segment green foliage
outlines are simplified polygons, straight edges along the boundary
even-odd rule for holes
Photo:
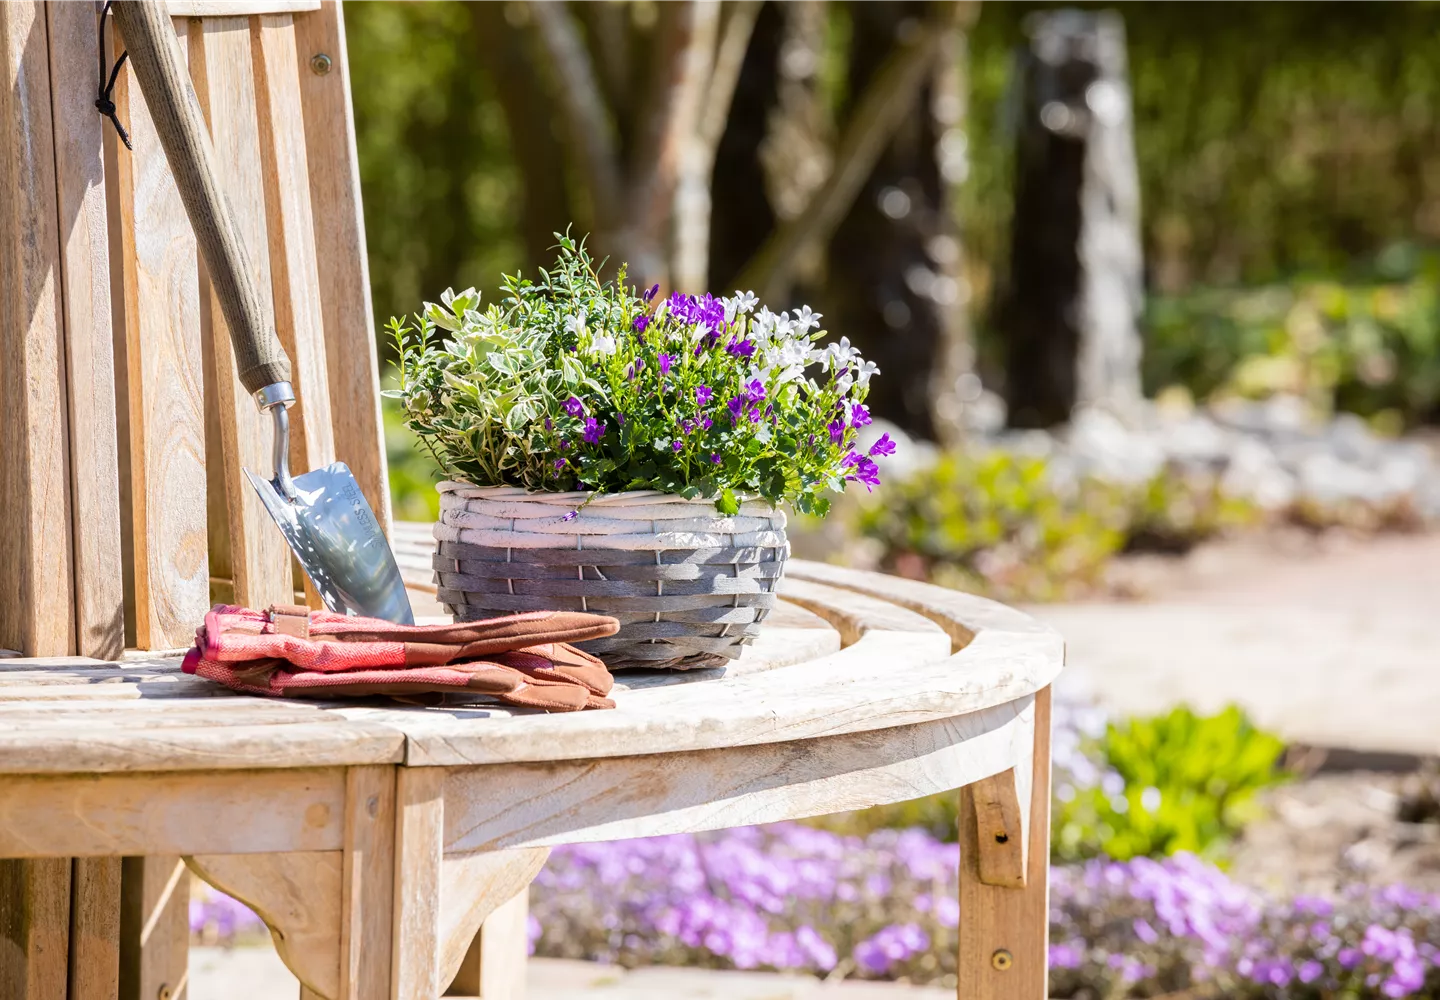
[[[394,319],[389,323],[399,357],[399,387],[385,394],[402,402],[408,425],[448,477],[483,485],[511,485],[542,491],[651,489],[714,500],[721,514],[738,513],[740,495],[794,504],[801,512],[823,514],[829,505],[824,493],[843,489],[846,480],[877,483],[875,457],[895,448],[885,437],[866,454],[855,451],[856,429],[870,421],[862,402],[875,369],[844,341],[819,349],[819,318],[806,309],[773,315],[746,292],[728,300],[675,294],[656,304],[654,287],[642,297],[627,286],[623,264],[615,281],[602,281],[582,242],[557,234],[559,254],[554,267],[535,280],[506,276],[503,301],[482,311],[477,291],[445,292],[440,303],[428,303],[411,326]],[[817,363],[825,374],[818,382],[805,371]]]
[[[1144,374],[1151,390],[1180,384],[1199,397],[1231,395],[1254,398],[1281,392],[1302,396],[1321,412],[1342,410],[1373,418],[1383,429],[1397,430],[1435,417],[1440,402],[1440,256],[1398,248],[1381,258],[1380,276],[1348,284],[1308,279],[1244,290],[1214,290],[1150,300]]]
[[[882,565],[890,571],[1008,600],[1060,600],[1082,596],[1101,588],[1109,561],[1126,548],[1185,549],[1204,538],[1253,518],[1252,506],[1222,494],[1215,478],[1167,470],[1135,488],[1084,476],[1077,481],[1057,481],[1045,459],[994,449],[983,453],[954,452],[943,455],[933,467],[883,487],[857,505],[855,529],[882,545]]]
[[[1183,705],[1162,716],[1129,720],[1108,726],[1099,748],[1105,762],[1123,781],[1123,790],[1114,791],[1101,784],[1077,791],[1071,800],[1057,802],[1053,822],[1053,855],[1069,861],[1101,854],[1121,861],[1138,856],[1156,857],[1187,851],[1215,861],[1256,812],[1255,794],[1286,779],[1278,764],[1285,746],[1278,737],[1258,729],[1233,705],[1215,716],[1201,717]]]

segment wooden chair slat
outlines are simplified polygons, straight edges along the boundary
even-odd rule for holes
[[[271,424],[240,383],[227,325],[201,265],[202,340],[207,354],[207,438],[214,460],[208,463],[211,576],[232,581],[232,601],[258,607],[293,602],[292,564],[288,547],[242,469],[247,468],[269,474]],[[247,248],[255,283],[266,307],[271,300],[271,270],[268,249],[265,190],[256,106],[249,17],[192,19],[189,23],[189,64],[195,88],[209,125],[225,189]]]
[[[323,312],[335,455],[350,467],[382,527],[389,532],[391,517],[383,427],[378,393],[379,371],[373,318],[343,15],[339,0],[323,0],[318,11],[294,18],[313,228],[324,241],[324,252],[318,255],[319,295]],[[311,60],[320,54],[330,57],[330,71],[322,75],[313,70]]]
[[[104,119],[96,113],[91,90],[68,82],[88,79],[99,63],[96,11],[91,3],[47,3],[50,78],[67,84],[50,88],[55,140],[57,211],[61,255],[62,309],[68,389],[68,440],[71,478],[76,648],[80,654],[107,658],[119,655],[124,647],[124,597],[120,526],[121,512],[115,410],[115,385],[103,141]]]
[[[123,279],[124,347],[128,404],[128,447],[123,450],[129,478],[128,533],[132,555],[135,644],[143,648],[167,648],[188,644],[210,603],[205,458],[204,381],[196,243],[155,130],[127,67],[117,78],[114,97],[121,119],[127,122],[134,149],[117,151],[107,193],[111,212],[119,215],[118,251]],[[182,52],[187,46],[188,25],[182,18],[175,26]],[[114,52],[124,44],[109,32]]]
[[[0,645],[40,656],[74,652],[70,494],[66,409],[65,355],[61,330],[60,249],[57,234],[56,185],[45,12],[38,2],[27,1],[0,5],[0,163],[0,371],[0,567]]]

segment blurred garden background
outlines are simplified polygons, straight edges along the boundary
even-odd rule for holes
[[[1057,704],[1050,995],[1057,997],[1440,997],[1440,686],[1431,595],[1440,583],[1440,464],[1440,5],[1432,3],[1117,3],[1060,7],[1030,2],[374,2],[345,5],[376,328],[455,287],[495,294],[502,273],[535,272],[567,227],[647,284],[816,305],[832,338],[847,337],[878,363],[872,430],[901,442],[879,489],[849,494],[825,522],[797,524],[796,553],[933,581],[1025,606],[1067,635],[1071,662]],[[531,894],[535,954],[630,969],[654,964],[799,973],[830,982],[866,978],[953,991],[956,917],[955,803],[946,797],[789,826],[557,850]],[[434,519],[436,468],[387,410],[393,512],[402,521]],[[192,908],[201,943],[246,941],[254,918],[213,895]],[[646,991],[619,973],[592,976],[597,996],[748,996],[735,979],[709,993]],[[811,996],[790,978],[754,996]]]

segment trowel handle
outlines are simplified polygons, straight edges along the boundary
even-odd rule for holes
[[[232,209],[220,187],[213,146],[165,4],[151,0],[116,0],[113,5],[115,23],[122,35],[135,76],[167,158],[232,339],[240,381],[252,395],[265,387],[290,381],[291,364],[262,305]]]

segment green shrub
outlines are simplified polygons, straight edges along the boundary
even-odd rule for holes
[[[1140,486],[1125,486],[1086,476],[1075,482],[1057,482],[1044,459],[997,450],[980,453],[955,452],[942,456],[933,467],[887,485],[855,505],[854,529],[880,544],[882,565],[889,571],[1007,600],[1060,600],[1078,598],[1102,588],[1106,567],[1113,557],[1125,549],[1185,550],[1197,541],[1253,519],[1253,506],[1223,494],[1214,475],[1190,475],[1170,468]]]
[[[1123,782],[1123,789],[1107,788],[1108,781],[1077,791],[1071,801],[1055,803],[1052,852],[1058,859],[1073,860],[1102,854],[1121,861],[1138,856],[1156,857],[1186,851],[1214,860],[1222,857],[1227,846],[1257,812],[1256,793],[1286,780],[1279,764],[1284,745],[1280,738],[1256,728],[1240,709],[1232,706],[1214,716],[1199,716],[1183,705],[1162,716],[1133,719],[1110,725],[1099,743],[1104,760]]]
[[[1309,279],[1248,289],[1212,290],[1149,300],[1143,374],[1151,392],[1178,384],[1200,399],[1218,396],[1260,398],[1280,392],[1301,396],[1321,413],[1341,410],[1371,418],[1379,429],[1393,431],[1434,418],[1440,401],[1440,257],[1397,253],[1374,279],[1346,284]]]

